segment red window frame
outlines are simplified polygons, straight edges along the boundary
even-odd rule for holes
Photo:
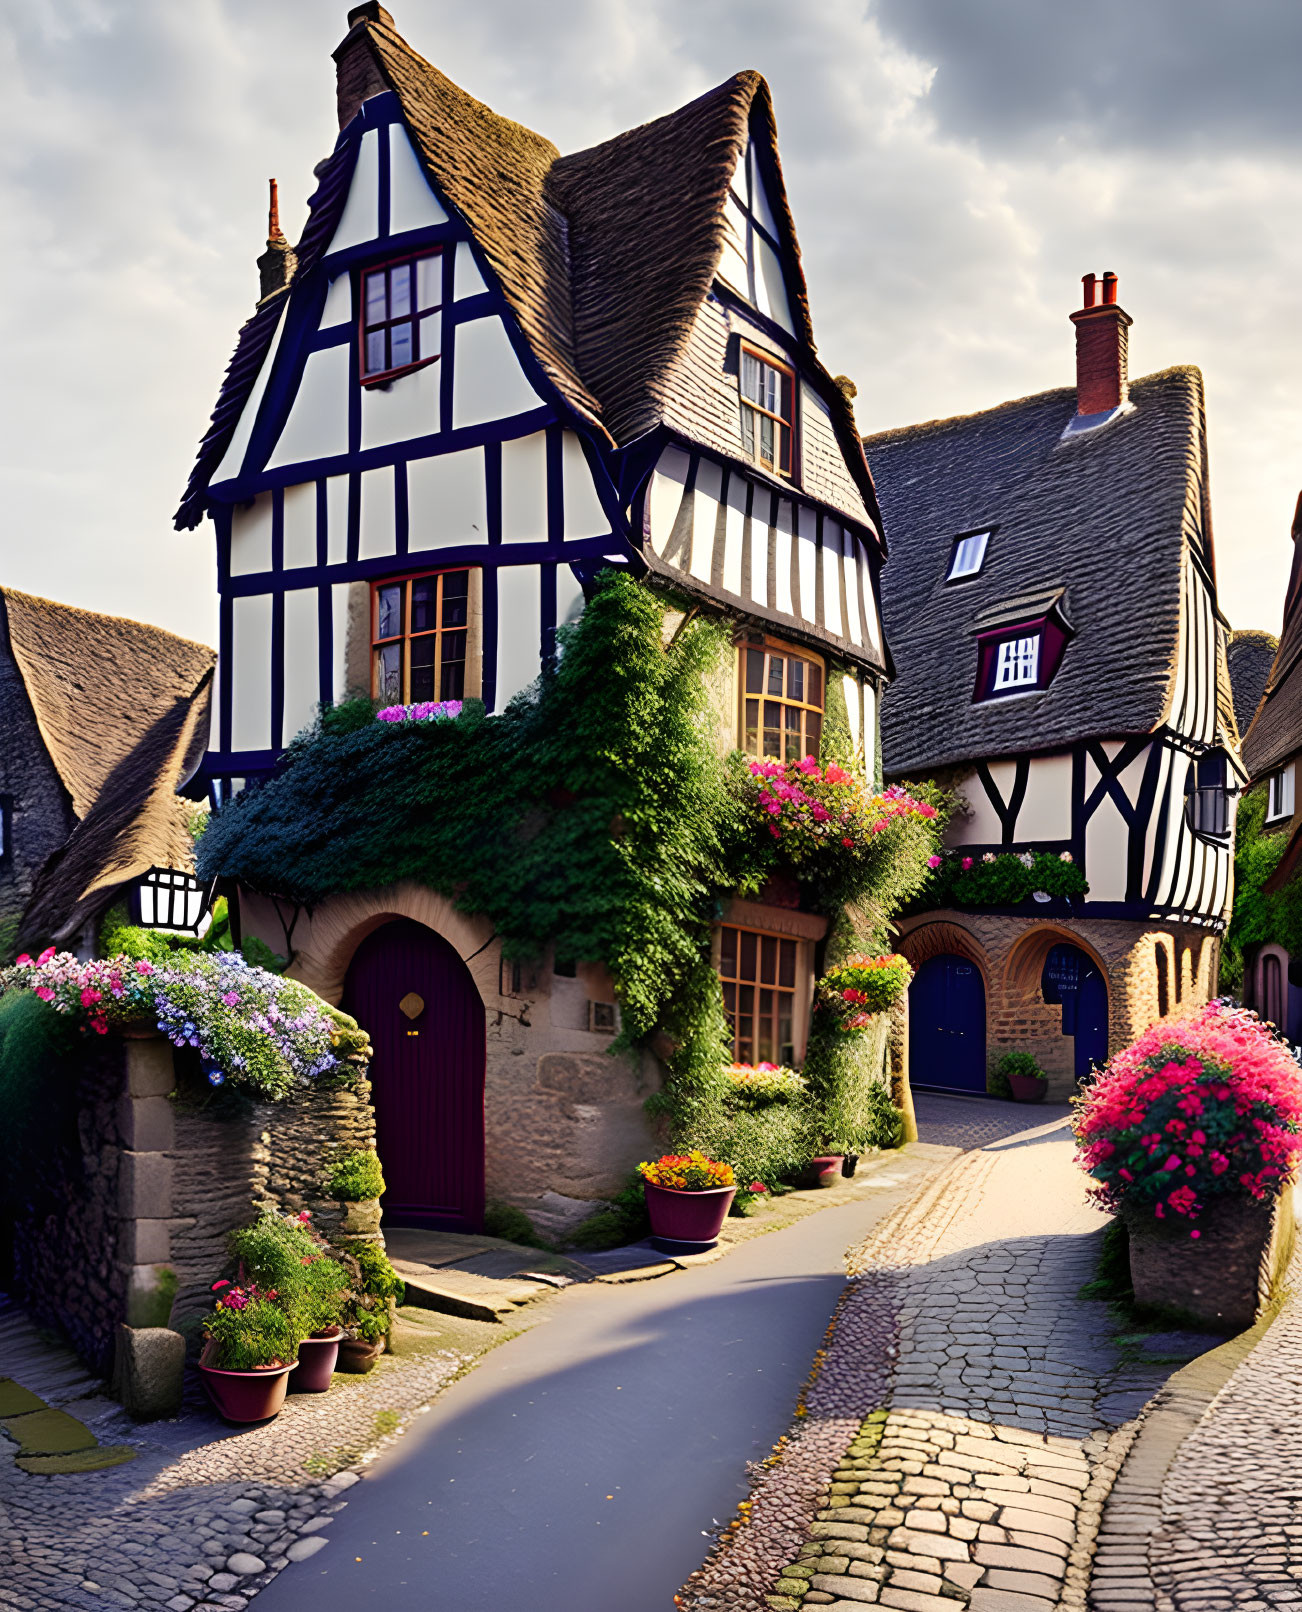
[[[422,321],[431,313],[439,314],[440,339],[443,298],[426,310],[419,307],[417,296],[418,273],[415,266],[419,261],[441,258],[442,246],[436,246],[363,266],[358,271],[358,371],[360,384],[364,387],[379,385],[424,367],[439,359],[441,352],[422,354],[420,350]],[[410,361],[372,372],[367,367],[368,336],[371,332],[385,331],[386,358],[391,358],[390,333],[394,328],[405,324],[411,327],[413,357]],[[405,314],[393,315],[390,308],[391,285],[387,280],[392,270],[411,265],[409,311]],[[386,317],[382,320],[368,322],[368,283],[372,276],[386,275]]]
[[[994,701],[1047,688],[1060,664],[1069,636],[1053,615],[1033,618],[978,634],[978,666],[973,698],[974,702]],[[1000,646],[1005,643],[1035,636],[1040,639],[1036,680],[996,691],[994,687]]]
[[[393,703],[412,704],[413,644],[428,643],[434,657],[427,663],[432,673],[433,692],[421,697],[435,701],[465,698],[464,686],[471,659],[471,614],[475,567],[457,566],[426,570],[378,579],[371,583],[371,688],[373,698],[386,698],[381,670],[382,650],[398,647],[400,695]],[[436,580],[433,626],[412,630],[413,584],[432,578]],[[397,632],[380,635],[381,591],[394,588],[402,589],[401,614]],[[445,601],[464,599],[464,622],[444,622]],[[466,594],[446,594],[442,584],[443,577],[466,577]],[[444,689],[445,667],[459,666],[460,690]],[[450,638],[454,647],[459,636],[462,655],[444,655]]]
[[[748,453],[750,461],[784,480],[794,481],[797,460],[796,373],[792,367],[774,355],[748,342],[739,343],[738,376],[739,406],[741,410],[750,409],[754,418],[752,426],[752,446]],[[745,394],[744,387],[744,367],[747,356],[775,371],[781,379],[778,407],[775,411]],[[766,460],[759,451],[759,427],[761,419],[769,419],[784,433],[785,455],[779,452],[772,461]],[[782,412],[782,402],[786,402],[786,413]],[[743,427],[743,448],[745,440]]]

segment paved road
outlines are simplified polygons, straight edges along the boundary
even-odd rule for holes
[[[662,1612],[708,1549],[702,1532],[730,1515],[747,1492],[745,1461],[764,1457],[788,1426],[796,1396],[845,1282],[844,1254],[907,1194],[927,1163],[906,1156],[890,1165],[882,1192],[747,1242],[719,1262],[659,1280],[623,1286],[595,1285],[567,1294],[548,1319],[484,1359],[373,1465],[330,1527],[330,1544],[307,1562],[287,1568],[257,1599],[258,1612],[349,1612],[368,1605],[454,1612]]]

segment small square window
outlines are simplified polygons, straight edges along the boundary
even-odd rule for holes
[[[1292,817],[1294,810],[1294,775],[1293,766],[1291,765],[1271,775],[1268,782],[1268,798],[1266,821],[1273,822]]]
[[[977,575],[982,568],[991,531],[987,530],[961,536],[955,539],[950,566],[946,580],[956,580]]]
[[[1039,666],[1040,634],[1002,641],[998,646],[992,692],[999,693],[1013,688],[1034,686],[1038,682]]]
[[[439,357],[438,316],[433,312],[441,301],[441,277],[436,270],[441,258],[435,253],[362,271],[362,297],[360,377],[364,385],[385,380]]]

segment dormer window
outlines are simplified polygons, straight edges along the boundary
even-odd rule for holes
[[[442,300],[442,265],[437,251],[362,270],[362,283],[359,375],[364,386],[388,381],[438,359],[440,351],[440,318],[438,310]]]
[[[987,545],[992,534],[990,529],[960,536],[955,539],[949,569],[946,580],[951,581],[975,576],[981,571],[984,561]]]
[[[1038,682],[1040,635],[1035,634],[1004,641],[998,644],[992,692],[997,693],[1018,688],[1035,686]]]
[[[977,673],[973,699],[978,702],[1014,697],[1047,689],[1056,673],[1073,630],[1065,614],[1061,589],[1024,596],[988,607],[977,615]]]
[[[794,373],[768,356],[742,346],[740,357],[741,432],[744,452],[761,465],[784,476],[791,475],[794,402]]]
[[[1294,769],[1291,763],[1284,768],[1270,775],[1268,781],[1268,795],[1265,821],[1269,824],[1292,818],[1294,811]]]

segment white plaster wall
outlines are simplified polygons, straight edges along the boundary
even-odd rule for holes
[[[397,378],[386,386],[372,386],[361,389],[361,444],[363,448],[384,446],[437,433],[440,429],[440,381],[441,363],[440,359]],[[426,320],[422,322],[422,345]]]
[[[956,781],[954,791],[963,810],[956,811],[949,824],[946,833],[946,843],[952,846],[972,844],[998,845],[1002,838],[1002,826],[979,778],[974,772]]]
[[[352,315],[351,276],[347,271],[331,278],[323,307],[319,328],[326,329],[348,321]]]
[[[564,535],[566,539],[606,536],[612,527],[597,494],[592,471],[585,456],[579,437],[572,430],[562,433],[562,477],[564,516]]]
[[[1071,755],[1032,758],[1030,763],[1026,791],[1016,824],[1015,838],[1019,840],[1064,840],[1070,838],[1072,832],[1071,807],[1072,773],[1073,767]]]
[[[775,593],[774,608],[781,613],[794,615],[795,611],[791,588],[792,505],[789,499],[779,499],[776,520],[775,545]]]
[[[658,556],[663,557],[683,498],[690,462],[688,454],[681,449],[668,448],[661,454],[653,474],[648,494],[648,519],[652,549]]]
[[[231,743],[234,750],[262,750],[271,748],[270,697],[272,602],[270,594],[234,598],[232,605],[232,716]]]
[[[453,384],[453,426],[458,429],[510,417],[536,408],[543,402],[525,376],[500,318],[490,316],[457,326]]]
[[[319,699],[319,660],[318,591],[315,587],[286,591],[284,598],[284,633],[282,745],[314,720]]]
[[[350,583],[334,583],[331,590],[333,688],[333,699],[338,703],[349,693],[348,658],[348,636]]]
[[[807,506],[797,505],[795,513],[797,536],[797,568],[800,594],[799,615],[811,625],[817,625],[817,524],[815,512]]]
[[[454,266],[454,299],[460,300],[486,292],[488,288],[476,263],[473,250],[469,242],[457,242]]]
[[[378,232],[378,209],[379,187],[378,152],[379,130],[372,129],[363,133],[346,203],[328,251],[333,252],[374,239]]]
[[[237,475],[241,470],[252,432],[275,360],[284,326],[285,311],[282,307],[270,345],[222,460],[212,478],[213,485]]]
[[[710,580],[720,498],[722,491],[722,470],[717,464],[703,458],[698,462],[692,514],[692,530],[688,570],[693,577],[708,584]]]
[[[1122,901],[1126,898],[1129,828],[1112,799],[1108,797],[1099,804],[1087,823],[1085,833],[1085,876],[1089,883],[1089,901]]]
[[[504,566],[497,571],[498,600],[496,710],[501,711],[512,697],[534,681],[541,669],[541,568],[536,565]]]
[[[569,565],[560,564],[556,569],[557,607],[557,627],[576,623],[583,613],[584,599],[582,588]]]
[[[331,564],[342,563],[347,559],[350,478],[346,475],[337,475],[326,478],[327,563]]]
[[[362,472],[360,478],[359,559],[366,559],[393,555],[396,551],[395,514],[395,469],[387,466]]]
[[[740,597],[742,582],[742,569],[746,522],[745,510],[746,488],[740,477],[730,478],[725,523],[723,570],[723,588]]]
[[[256,497],[250,504],[236,507],[232,513],[230,555],[230,575],[246,575],[269,571],[272,563],[273,498],[271,492],[264,492]]]
[[[421,167],[404,127],[398,122],[388,128],[390,171],[389,180],[390,234],[396,234],[447,222],[448,215],[435,196]]]
[[[844,636],[841,607],[840,581],[842,565],[841,529],[830,521],[825,521],[823,533],[823,610],[825,623],[828,629],[838,635]]]
[[[317,483],[309,482],[286,487],[283,494],[283,522],[282,547],[284,568],[288,570],[315,566],[317,562]]]
[[[269,468],[342,455],[348,450],[349,349],[346,345],[309,353],[298,389],[278,441],[268,461]]]
[[[502,538],[504,542],[528,541],[541,542],[547,539],[547,493],[546,438],[542,431],[526,437],[507,441],[502,444]]]
[[[488,541],[484,452],[480,447],[408,461],[407,469],[409,534],[408,552],[422,552],[448,546]]]

